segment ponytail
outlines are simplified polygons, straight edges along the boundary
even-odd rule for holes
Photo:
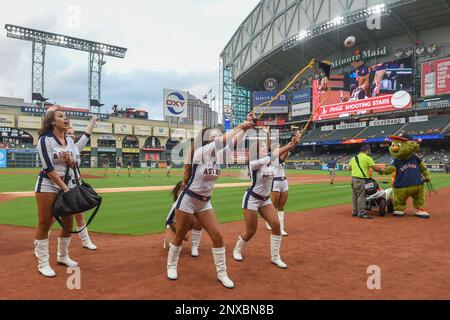
[[[171,194],[175,203],[176,199],[177,200],[179,194],[183,187],[183,181],[179,181],[174,187],[171,192]]]

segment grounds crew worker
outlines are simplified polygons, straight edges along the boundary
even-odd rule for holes
[[[356,156],[352,158],[349,164],[349,170],[351,170],[352,182],[351,181],[352,193],[352,207],[353,209],[352,216],[357,217],[364,219],[372,219],[366,212],[366,201],[365,178],[370,178],[370,169],[373,169],[375,171],[380,172],[382,169],[375,165],[374,160],[370,156],[371,149],[369,145],[364,145],[361,149],[360,153]],[[359,167],[356,159],[357,158],[359,162]]]

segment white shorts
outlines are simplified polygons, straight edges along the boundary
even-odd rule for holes
[[[50,179],[43,177],[39,176],[37,179],[35,186],[35,192],[38,193],[59,193],[61,189],[59,186]],[[73,188],[74,187],[76,183],[73,177],[70,177],[70,179],[68,185],[69,189]]]
[[[273,183],[272,188],[272,192],[287,192],[289,188],[288,187],[288,181],[286,180],[278,181],[274,180]]]
[[[244,195],[242,203],[242,208],[245,209],[257,211],[259,210],[259,208],[263,207],[272,203],[270,198],[264,201],[256,198],[253,196],[247,191]]]
[[[177,201],[177,203],[176,208],[187,213],[192,213],[190,214],[198,213],[204,211],[209,210],[213,208],[211,204],[210,200],[206,201],[204,201],[194,198],[189,195],[182,192]]]

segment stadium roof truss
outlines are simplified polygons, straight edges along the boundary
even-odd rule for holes
[[[77,38],[13,25],[7,24],[5,26],[8,37],[32,42],[32,94],[37,93],[44,97],[44,86],[45,54],[47,45],[51,45],[75,50],[84,51],[89,53],[89,93],[88,102],[90,107],[92,99],[100,102],[101,98],[101,76],[102,66],[106,63],[103,57],[108,56],[118,58],[124,58],[127,51],[126,48],[111,45]]]
[[[305,65],[312,57],[323,58],[335,55],[343,49],[343,40],[340,36],[340,29],[345,28],[345,33],[355,34],[366,42],[373,44],[377,44],[378,30],[369,33],[362,25],[369,17],[380,16],[392,16],[383,21],[383,34],[391,36],[407,34],[413,44],[416,38],[416,30],[423,30],[447,25],[450,18],[450,6],[448,0],[261,0],[239,27],[220,55],[221,65],[221,78],[232,76],[232,80],[222,79],[222,102],[224,106],[229,102],[223,99],[237,89],[232,86],[252,90],[260,89],[265,78],[274,77],[282,80],[291,77],[294,71]],[[237,101],[239,97],[233,97]]]

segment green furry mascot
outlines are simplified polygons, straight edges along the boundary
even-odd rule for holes
[[[409,134],[401,134],[398,136],[392,136],[388,138],[392,141],[389,151],[393,158],[390,165],[385,168],[381,174],[389,175],[395,173],[393,186],[394,202],[394,216],[403,216],[405,213],[407,198],[413,197],[413,205],[416,210],[415,215],[421,218],[429,218],[429,213],[425,211],[424,207],[425,203],[425,199],[424,182],[430,182],[430,175],[427,168],[423,162],[419,159],[415,153],[419,150],[419,142],[414,140]]]

